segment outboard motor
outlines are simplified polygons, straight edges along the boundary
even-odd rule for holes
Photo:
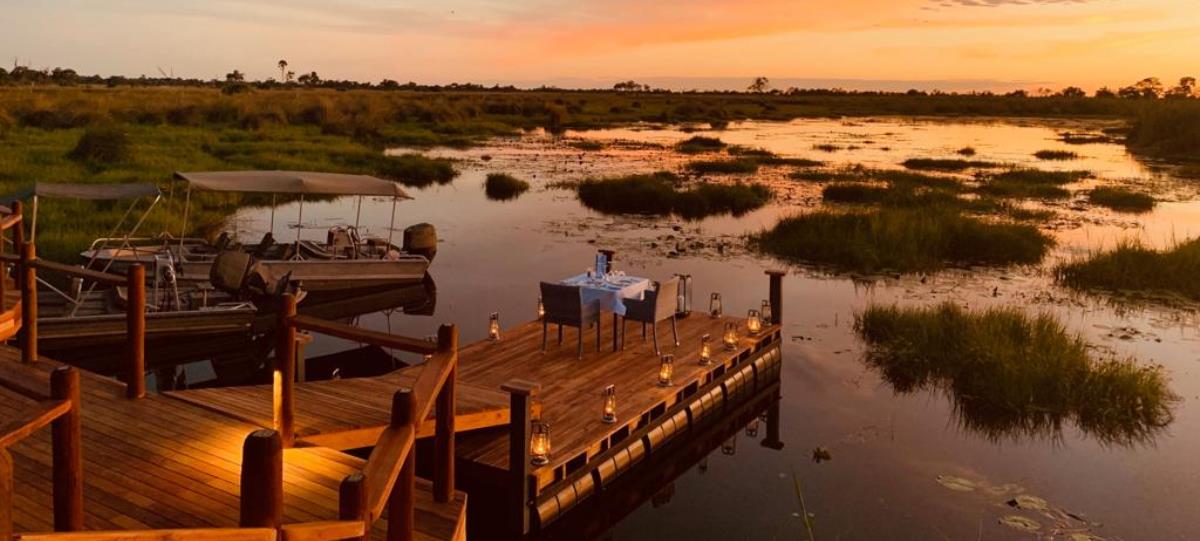
[[[423,256],[432,262],[437,251],[437,237],[435,228],[432,224],[426,223],[420,223],[405,228],[403,235],[403,249],[406,253]]]

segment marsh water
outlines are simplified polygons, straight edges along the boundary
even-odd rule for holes
[[[1087,539],[1196,539],[1200,534],[1195,518],[1200,509],[1200,341],[1195,313],[1184,304],[1128,303],[1072,293],[1054,284],[1052,265],[1135,237],[1158,248],[1200,234],[1199,182],[1174,178],[1172,165],[1140,161],[1115,142],[1071,146],[1058,141],[1061,133],[1097,132],[1108,125],[1085,121],[873,119],[737,123],[711,134],[729,143],[765,148],[784,156],[820,159],[830,167],[857,164],[888,169],[911,157],[954,157],[957,148],[973,146],[979,159],[1054,169],[1088,169],[1100,178],[1086,183],[1125,184],[1150,190],[1162,201],[1150,214],[1128,215],[1090,207],[1082,198],[1030,205],[1056,212],[1042,225],[1059,243],[1040,266],[997,269],[954,269],[931,275],[852,276],[785,264],[747,250],[743,235],[771,226],[779,217],[820,208],[820,185],[787,179],[788,167],[767,167],[751,177],[771,185],[777,195],[769,206],[739,217],[723,216],[694,221],[600,214],[584,208],[563,184],[591,177],[679,168],[687,159],[669,146],[695,133],[677,126],[639,126],[552,136],[536,132],[465,150],[439,149],[429,153],[458,159],[462,175],[451,184],[409,190],[415,199],[398,205],[396,224],[435,223],[441,242],[431,272],[437,284],[437,306],[433,316],[369,314],[357,318],[360,325],[418,336],[431,335],[440,322],[458,322],[466,342],[484,337],[488,313],[498,311],[505,326],[533,319],[538,283],[583,272],[599,247],[616,249],[618,264],[630,274],[659,278],[686,272],[694,277],[696,304],[704,304],[710,292],[721,292],[729,311],[744,313],[767,297],[766,268],[788,267],[784,288],[783,451],[762,448],[744,436],[733,455],[716,452],[610,530],[610,539],[806,539],[799,493],[817,539],[953,539],[1045,537]],[[854,314],[872,304],[927,305],[948,300],[967,306],[1016,305],[1032,313],[1051,313],[1090,344],[1096,357],[1118,356],[1163,366],[1178,401],[1172,422],[1133,444],[1115,444],[1066,422],[1050,429],[977,432],[945,392],[932,389],[900,390],[864,361],[864,347],[853,334]],[[322,238],[326,227],[354,220],[355,198],[305,205],[303,234]],[[488,201],[481,185],[487,172],[505,172],[530,181],[533,189],[511,202]],[[387,236],[391,202],[364,200],[362,222],[372,234]],[[246,208],[229,222],[242,235],[255,240],[268,225],[267,211]],[[1079,152],[1079,160],[1044,163],[1031,155],[1046,148]],[[324,339],[310,347],[310,356],[354,346]],[[292,239],[295,225],[278,222],[274,235]],[[581,138],[604,142],[601,150],[577,150]],[[829,460],[813,461],[816,447],[828,452]],[[278,209],[277,216],[296,216],[294,207]],[[1020,509],[1006,503],[1020,496]]]

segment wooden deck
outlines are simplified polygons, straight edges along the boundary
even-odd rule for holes
[[[168,396],[153,396],[136,400],[126,400],[124,384],[83,371],[82,385],[85,527],[90,530],[102,530],[238,527],[241,453],[244,438],[260,426]],[[284,523],[338,520],[338,485],[347,474],[362,470],[364,460],[325,447],[288,448],[284,453]],[[43,430],[9,448],[14,458],[15,481],[14,524],[16,532],[53,531],[51,483],[50,431]],[[459,491],[448,505],[434,503],[429,483],[419,480],[416,501],[416,540],[464,539],[466,496]],[[21,364],[19,350],[0,345],[0,362],[26,379],[48,388],[48,373],[59,364],[46,360],[29,365]],[[32,402],[24,396],[0,389],[0,418],[10,418]],[[381,536],[386,528],[382,520],[375,523],[374,532]]]

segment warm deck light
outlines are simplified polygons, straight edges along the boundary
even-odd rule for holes
[[[745,432],[746,436],[753,438],[757,436],[759,429],[759,420],[756,415],[745,427]]]
[[[551,450],[550,431],[549,424],[539,420],[534,420],[532,424],[532,430],[530,442],[530,446],[531,464],[539,466],[548,464]]]
[[[699,360],[699,365],[706,366],[711,363],[711,335],[707,333],[701,337],[701,346]]]
[[[738,342],[737,326],[731,322],[727,322],[724,327],[723,342],[727,350],[734,350],[737,348]]]
[[[678,284],[677,303],[676,315],[680,317],[685,317],[691,313],[692,309],[692,277],[688,274],[676,274],[679,280]]]
[[[604,388],[602,395],[603,399],[602,421],[606,423],[615,423],[617,419],[616,412],[616,408],[617,400],[616,396],[615,385],[609,385]]]
[[[722,302],[720,293],[715,292],[711,294],[709,311],[712,318],[719,318],[722,314]]]
[[[537,302],[537,313],[538,319],[543,319],[545,316],[545,308],[542,297],[539,295]]]
[[[665,354],[660,357],[660,367],[658,375],[658,385],[664,387],[672,386],[673,368],[673,364],[674,356],[671,354]]]
[[[763,299],[760,311],[761,317],[765,323],[772,320],[772,314],[771,305],[770,301]]]
[[[490,316],[489,322],[488,339],[494,341],[498,341],[500,338],[499,312],[493,312]]]
[[[752,309],[748,311],[746,324],[747,330],[750,335],[757,335],[762,329],[762,321],[760,311]]]

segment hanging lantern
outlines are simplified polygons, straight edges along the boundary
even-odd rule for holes
[[[732,322],[727,322],[724,327],[723,342],[727,350],[735,350],[738,345],[738,341],[737,326]]]
[[[732,436],[722,444],[722,453],[725,455],[735,455],[737,447],[737,435],[736,433]]]
[[[769,300],[764,299],[762,302],[760,312],[762,320],[763,318],[764,323],[772,321],[772,313],[771,304]]]
[[[615,385],[609,385],[604,388],[602,395],[603,400],[602,413],[602,420],[606,423],[615,423],[617,419],[616,412],[617,399],[616,396]]]
[[[745,427],[745,432],[746,436],[753,438],[757,436],[759,429],[759,420],[756,415]]]
[[[671,354],[665,354],[660,357],[660,369],[658,375],[658,385],[664,387],[668,387],[672,385],[673,369],[673,360],[674,356]]]
[[[539,295],[537,302],[537,316],[539,320],[545,318],[545,308],[542,297]]]
[[[498,312],[492,312],[489,321],[488,336],[489,340],[496,341],[500,340],[500,331],[499,316]]]
[[[532,430],[530,442],[530,446],[531,464],[539,466],[548,464],[551,450],[550,431],[549,424],[539,420],[532,421]]]
[[[719,318],[722,314],[722,302],[720,293],[715,292],[711,294],[709,311],[712,318]]]
[[[711,335],[707,333],[701,337],[701,347],[699,357],[699,365],[706,366],[711,363]]]
[[[761,332],[763,323],[760,314],[758,310],[751,309],[748,312],[746,323],[748,334],[752,335],[756,335]]]

